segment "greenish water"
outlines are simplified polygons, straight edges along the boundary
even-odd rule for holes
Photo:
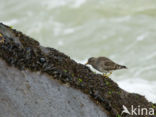
[[[106,56],[110,58],[118,63],[126,65],[130,69],[126,70],[118,71],[114,72],[111,78],[116,81],[122,88],[131,92],[136,92],[146,96],[150,101],[156,102],[156,32],[156,1],[154,0],[95,0],[29,0],[25,1],[19,0],[0,0],[0,21],[13,27],[36,39],[44,46],[53,47],[65,53],[77,61],[83,63],[91,56]]]

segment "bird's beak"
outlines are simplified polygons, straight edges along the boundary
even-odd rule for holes
[[[89,64],[87,63],[89,62],[85,63],[85,65]]]

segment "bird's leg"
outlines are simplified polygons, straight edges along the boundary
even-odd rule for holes
[[[1,33],[0,34],[0,43],[4,43],[5,39],[3,37]]]
[[[108,78],[108,77],[107,73],[103,73],[103,76],[107,78]]]
[[[105,76],[107,79],[112,73],[111,71],[109,74],[105,73],[102,75]]]

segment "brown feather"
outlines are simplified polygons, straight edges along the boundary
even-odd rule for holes
[[[126,68],[126,66],[124,66],[117,64],[113,61],[108,58],[104,57],[100,57],[96,58],[93,57],[88,59],[88,64],[92,65],[94,68],[101,72],[109,72],[109,71],[121,69]]]

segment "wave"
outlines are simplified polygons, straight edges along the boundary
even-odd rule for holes
[[[134,78],[136,79],[132,78],[134,79],[128,79],[122,80],[124,79],[117,81],[117,82],[120,87],[125,90],[132,93],[138,93],[145,96],[148,100],[153,102],[156,103],[156,81],[149,81],[139,78]]]

